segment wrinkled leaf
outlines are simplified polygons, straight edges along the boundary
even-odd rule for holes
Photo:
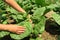
[[[0,38],[5,37],[3,36],[9,35],[9,32],[5,31],[0,31]]]
[[[52,16],[55,21],[60,25],[60,14],[54,13]]]
[[[18,25],[20,25],[25,26],[23,27],[27,27],[26,28],[25,32],[19,35],[11,33],[11,35],[10,33],[11,38],[16,39],[22,39],[30,35],[32,31],[32,25],[28,22],[23,22]]]
[[[45,25],[46,19],[44,16],[42,16],[40,22],[39,21],[36,25],[35,23],[34,29],[34,33],[36,33],[36,35],[40,33],[43,33],[45,29]],[[35,30],[36,30],[36,31],[35,32]]]
[[[44,13],[46,9],[45,7],[41,7],[43,8],[39,8],[34,12],[33,16],[33,20],[34,19],[40,20],[40,18]]]

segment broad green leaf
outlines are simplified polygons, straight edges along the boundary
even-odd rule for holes
[[[11,33],[11,35],[10,33],[11,38],[16,39],[22,39],[30,35],[32,31],[32,25],[28,22],[23,22],[18,25],[22,26],[21,25],[25,27],[26,27],[26,28],[25,32],[19,35]]]
[[[42,16],[40,22],[37,24],[40,24],[40,28],[41,27],[39,31],[39,33],[43,33],[45,30],[45,26],[46,18]]]
[[[56,3],[60,8],[60,1],[59,1],[57,2]]]
[[[55,21],[60,25],[60,14],[54,13],[52,16]]]
[[[5,31],[0,31],[0,38],[5,37],[3,36],[9,35],[9,32]]]
[[[60,7],[56,4],[52,4],[50,5],[45,7],[48,9],[55,9],[56,7]]]
[[[42,17],[39,18],[41,18],[40,23],[39,21],[36,25],[35,23],[34,29],[34,33],[38,33],[36,35],[40,33],[43,33],[45,29],[45,25],[46,19],[43,15]]]
[[[40,20],[40,18],[44,13],[46,9],[45,7],[41,7],[43,8],[39,8],[34,12],[33,16],[33,20],[34,19]]]

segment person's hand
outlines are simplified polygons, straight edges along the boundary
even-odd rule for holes
[[[25,28],[21,26],[13,25],[6,25],[6,30],[14,33],[20,34],[24,32],[25,30]]]
[[[24,13],[26,13],[26,11],[18,5],[18,3],[14,0],[5,0],[5,2],[11,6],[18,11]]]

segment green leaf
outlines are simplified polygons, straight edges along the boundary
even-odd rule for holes
[[[39,21],[36,25],[35,23],[34,30],[34,34],[35,32],[37,36],[39,33],[43,33],[45,29],[45,25],[46,19],[43,15],[42,17],[39,18],[41,18],[40,23]]]
[[[6,19],[5,22],[4,20],[2,24],[7,24],[8,23]]]
[[[43,8],[39,8],[34,12],[33,16],[33,20],[34,19],[40,20],[40,18],[44,13],[46,9],[45,7],[41,7]]]
[[[8,12],[16,14],[18,13],[18,11],[11,7],[7,7],[6,10],[6,11],[10,11]]]
[[[30,40],[36,40],[34,38],[30,38]]]
[[[7,14],[3,14],[2,17],[6,17]]]
[[[45,7],[48,9],[56,9],[54,8],[58,7],[60,6],[56,4],[52,4],[48,6]]]
[[[0,38],[5,37],[3,36],[9,35],[9,32],[5,31],[0,31]]]
[[[21,15],[17,15],[18,20],[19,19],[22,19],[23,21],[23,16]]]
[[[17,18],[17,16],[15,15],[11,15],[12,18],[16,20]]]
[[[6,3],[2,0],[0,0],[0,9],[4,9],[6,7]]]
[[[32,31],[32,25],[28,22],[23,22],[18,25],[22,26],[21,25],[25,27],[26,27],[26,28],[25,32],[19,35],[11,33],[11,35],[10,33],[11,38],[16,39],[22,39],[30,35]]]
[[[19,4],[23,2],[23,0],[22,0],[14,0]]]
[[[41,37],[37,37],[36,40],[43,40]]]
[[[56,0],[35,0],[36,3],[42,6],[46,6],[52,4],[56,2]]]
[[[43,33],[45,30],[45,26],[46,18],[43,16],[42,15],[40,22],[37,24],[39,24],[41,28],[40,27],[39,33]]]
[[[56,23],[57,22],[60,26],[60,14],[54,13],[52,16]]]

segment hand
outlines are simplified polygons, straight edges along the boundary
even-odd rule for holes
[[[4,1],[15,9],[20,12],[26,13],[26,11],[18,5],[16,1],[14,0],[6,0]]]
[[[23,33],[25,30],[25,28],[21,26],[13,25],[6,25],[7,31],[8,31],[19,34]]]

